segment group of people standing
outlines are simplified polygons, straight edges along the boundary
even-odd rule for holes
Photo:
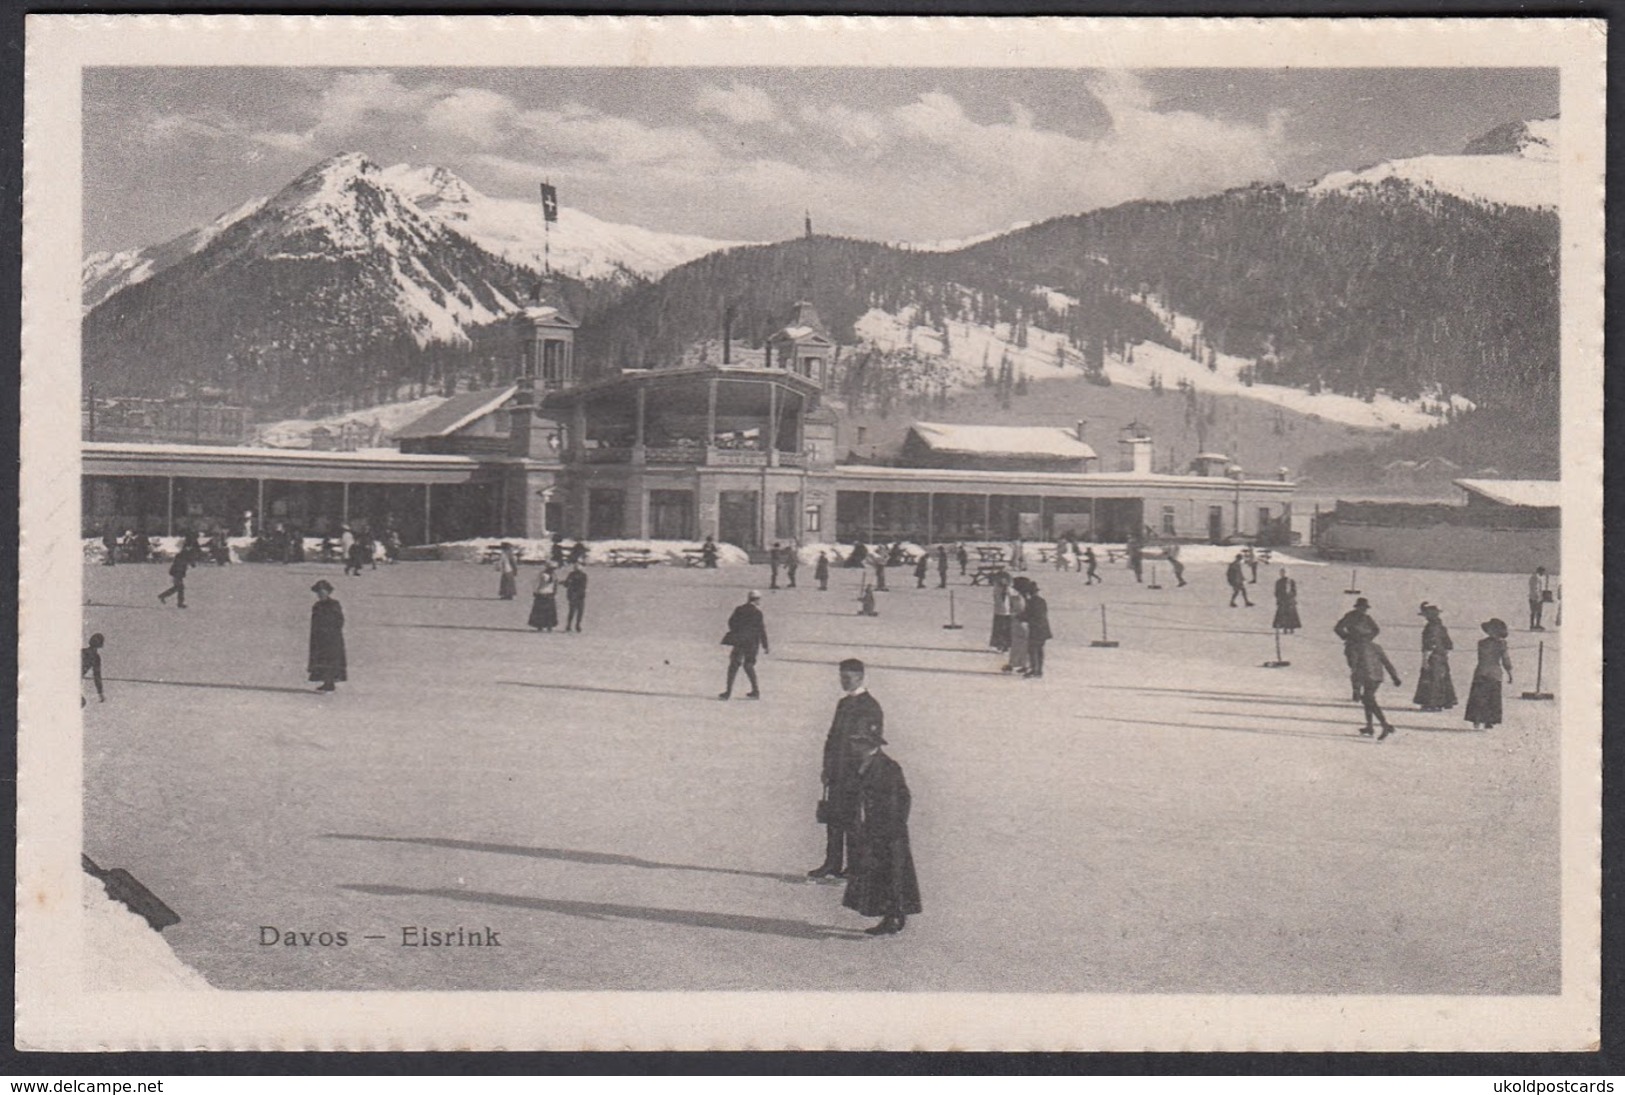
[[[1377,699],[1377,691],[1387,676],[1397,687],[1403,683],[1383,649],[1375,640],[1381,629],[1369,612],[1370,602],[1361,596],[1333,628],[1344,642],[1354,701],[1362,704],[1366,720],[1360,734],[1370,736],[1380,724],[1379,742],[1395,733]],[[1502,673],[1507,685],[1513,683],[1513,669],[1507,643],[1509,628],[1501,618],[1492,618],[1479,625],[1486,636],[1477,643],[1477,657],[1464,717],[1476,729],[1491,729],[1503,720]],[[1454,646],[1439,606],[1423,601],[1418,613],[1425,621],[1420,638],[1422,661],[1413,702],[1423,712],[1435,713],[1455,707],[1458,701],[1450,670],[1449,655]]]
[[[1053,637],[1047,602],[1041,595],[1037,583],[1024,575],[1011,576],[1006,571],[995,575],[992,582],[993,610],[992,628],[988,645],[996,651],[1007,654],[1007,660],[1000,671],[1031,679],[1043,679],[1045,644]]]

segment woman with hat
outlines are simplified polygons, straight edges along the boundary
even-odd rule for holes
[[[1510,630],[1500,618],[1493,618],[1480,625],[1487,637],[1478,642],[1478,656],[1464,717],[1476,729],[1491,729],[1502,720],[1502,689],[1500,675],[1504,668],[1507,684],[1513,681],[1513,669],[1506,642]]]
[[[1424,711],[1435,712],[1454,707],[1457,702],[1447,656],[1454,646],[1449,633],[1441,618],[1441,610],[1436,606],[1423,601],[1418,614],[1426,619],[1421,638],[1421,648],[1424,660],[1418,675],[1418,683],[1413,702]]]
[[[344,617],[340,603],[332,597],[333,586],[325,580],[320,580],[310,588],[318,598],[312,608],[309,647],[308,680],[322,682],[316,691],[323,692],[335,692],[335,682],[347,680],[347,661],[343,635]]]
[[[1290,634],[1302,627],[1297,607],[1297,587],[1295,581],[1289,577],[1287,570],[1283,567],[1274,586],[1274,596],[1276,608],[1273,624],[1274,629]]]
[[[857,813],[849,839],[855,862],[849,864],[843,905],[865,916],[882,916],[881,922],[864,930],[866,934],[880,936],[903,931],[907,915],[921,913],[922,907],[907,825],[912,800],[900,764],[879,750],[885,743],[879,722],[869,722],[852,731],[847,741],[856,759],[858,791]]]
[[[528,620],[529,626],[538,631],[551,633],[558,625],[557,596],[558,583],[554,565],[550,562],[544,562],[540,569],[540,573],[533,592],[533,606]]]

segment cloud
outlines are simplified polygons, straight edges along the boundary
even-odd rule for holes
[[[735,80],[726,89],[710,84],[703,87],[696,96],[694,106],[699,113],[718,115],[740,125],[767,125],[777,123],[777,128],[788,128],[783,122],[779,108],[773,98],[764,90]]]
[[[187,140],[215,141],[229,135],[218,126],[206,122],[190,114],[180,113],[152,115],[141,128],[142,139],[149,145],[160,146]]]

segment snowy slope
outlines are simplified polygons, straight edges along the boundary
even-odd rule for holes
[[[255,427],[255,444],[278,448],[309,448],[313,431],[319,426],[337,432],[348,424],[360,425],[367,432],[376,435],[381,445],[392,432],[421,417],[446,401],[444,396],[431,396],[413,400],[384,404],[317,419],[288,419],[260,424]]]
[[[1321,193],[1338,191],[1356,193],[1394,179],[1422,189],[1442,192],[1468,200],[1533,208],[1556,208],[1558,192],[1559,122],[1555,118],[1506,126],[1473,142],[1460,155],[1431,155],[1388,161],[1361,170],[1332,173],[1312,185],[1311,192]]]
[[[1440,419],[1421,404],[1379,394],[1370,404],[1356,397],[1268,384],[1243,384],[1239,371],[1252,362],[1221,353],[1215,356],[1215,371],[1176,349],[1152,343],[1141,343],[1131,348],[1132,361],[1108,353],[1104,372],[1114,385],[1150,390],[1154,376],[1167,390],[1175,390],[1182,379],[1194,386],[1200,395],[1224,394],[1253,399],[1349,426],[1374,429],[1419,429],[1437,425]],[[1003,356],[1008,355],[1018,375],[1024,372],[1032,381],[1079,375],[1082,361],[1063,335],[1034,326],[1028,328],[1026,347],[1016,346],[1009,324],[994,327],[949,320],[949,355],[939,363],[951,387],[970,388],[982,385],[984,363],[996,370]],[[882,350],[912,349],[921,354],[941,357],[942,337],[934,328],[914,325],[913,309],[892,314],[873,308],[855,323],[857,334],[868,343]],[[1151,304],[1174,335],[1188,345],[1199,327],[1195,321]],[[1461,397],[1454,398],[1457,408],[1466,409],[1472,405]]]
[[[637,226],[611,223],[561,204],[558,221],[549,228],[544,223],[540,202],[487,197],[444,168],[401,164],[382,170],[382,178],[420,209],[487,250],[517,264],[541,269],[545,242],[549,246],[553,271],[584,279],[612,277],[624,271],[652,277],[713,251],[741,245],[737,242],[663,233]]]
[[[109,297],[131,285],[137,284],[204,249],[229,227],[258,211],[269,200],[263,197],[253,199],[217,218],[209,224],[189,231],[165,243],[117,252],[93,252],[85,257],[82,264],[82,308],[87,312]]]

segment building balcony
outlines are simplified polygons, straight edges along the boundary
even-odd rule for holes
[[[674,466],[699,466],[745,468],[773,466],[800,468],[807,467],[808,459],[803,453],[779,452],[776,460],[770,460],[770,452],[755,449],[688,446],[607,446],[583,450],[566,456],[569,461],[585,464],[632,464]]]

